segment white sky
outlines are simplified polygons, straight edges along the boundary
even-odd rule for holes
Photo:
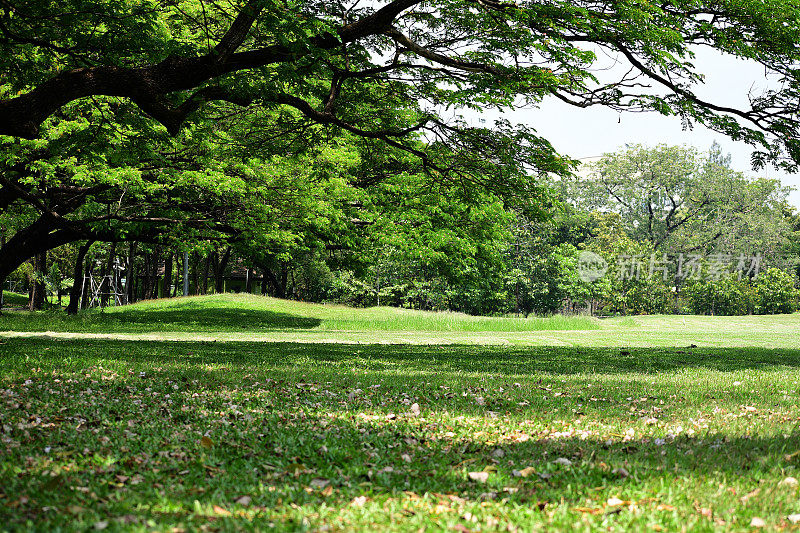
[[[536,129],[538,134],[548,139],[558,151],[577,159],[594,157],[618,150],[628,143],[640,143],[653,146],[659,143],[692,145],[705,152],[715,140],[721,145],[724,154],[732,154],[732,167],[749,175],[780,179],[784,185],[800,188],[800,175],[789,175],[770,167],[754,172],[750,163],[751,147],[744,143],[732,141],[723,135],[696,124],[693,130],[683,131],[679,117],[666,117],[656,113],[632,113],[622,114],[603,108],[578,109],[551,98],[544,101],[540,109],[515,111],[515,119]],[[718,103],[747,109],[747,95],[751,88],[756,92],[770,83],[762,66],[732,58],[707,49],[698,50],[695,62],[698,71],[706,75],[705,85],[694,88],[699,97]],[[800,191],[793,191],[788,198],[795,207],[800,208]]]

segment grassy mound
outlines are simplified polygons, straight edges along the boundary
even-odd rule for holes
[[[216,295],[146,301],[127,306],[88,311],[76,317],[68,317],[61,313],[9,313],[0,318],[0,330],[11,331],[115,332],[128,333],[163,331],[206,332],[244,332],[286,330],[346,331],[409,331],[496,332],[598,329],[598,320],[588,317],[567,317],[558,315],[550,317],[514,318],[477,317],[460,313],[417,311],[386,307],[359,309],[336,305],[313,304],[244,294],[222,294]]]

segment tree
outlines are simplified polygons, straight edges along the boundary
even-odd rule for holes
[[[367,4],[340,1],[216,3],[201,0],[108,2],[26,0],[14,2],[0,1],[0,136],[0,212],[23,203],[33,221],[13,235],[0,254],[0,281],[29,257],[71,241],[163,240],[178,229],[212,238],[230,234],[230,213],[241,211],[247,181],[233,168],[207,156],[202,129],[208,121],[235,115],[239,109],[265,111],[256,131],[280,138],[301,131],[307,144],[314,145],[315,124],[334,135],[342,131],[415,156],[431,178],[469,183],[519,196],[537,196],[532,177],[545,173],[566,174],[572,165],[531,129],[498,120],[491,128],[471,126],[452,109],[490,107],[506,110],[554,97],[579,107],[601,105],[621,110],[649,110],[680,117],[687,126],[696,121],[757,147],[754,164],[774,163],[794,170],[800,157],[798,138],[798,8],[793,1],[723,2],[707,5],[681,0],[662,5],[636,1],[519,2],[456,0],[437,2],[398,0]],[[690,85],[702,77],[692,66],[693,46],[706,46],[763,64],[783,82],[780,89],[752,97],[749,109],[733,109],[697,97]],[[592,70],[605,52],[631,67],[616,79],[600,79]],[[169,201],[175,186],[182,186],[180,202]],[[113,208],[122,197],[125,213]],[[211,203],[202,193],[215,190]]]
[[[656,253],[678,254],[683,253],[763,253],[780,251],[786,244],[789,231],[783,211],[789,191],[776,180],[750,178],[729,167],[730,158],[723,157],[717,144],[703,157],[692,147],[661,145],[651,148],[640,145],[632,145],[616,153],[608,154],[589,167],[589,176],[567,182],[567,197],[585,209],[618,212],[625,230],[634,241],[648,242]]]

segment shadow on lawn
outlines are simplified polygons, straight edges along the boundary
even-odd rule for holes
[[[764,365],[800,367],[800,350],[725,349],[632,350],[629,357],[618,349],[422,347],[8,339],[0,343],[0,383],[16,388],[12,403],[20,402],[7,416],[38,424],[13,438],[22,439],[24,453],[16,458],[22,470],[0,469],[0,499],[28,498],[18,507],[0,506],[0,517],[21,527],[26,519],[51,526],[63,519],[43,509],[91,508],[92,520],[118,519],[143,524],[147,519],[161,524],[199,526],[209,520],[196,512],[196,504],[233,508],[241,495],[251,497],[262,518],[300,527],[286,505],[347,507],[357,496],[386,503],[410,498],[405,490],[455,508],[506,498],[512,504],[546,510],[561,505],[600,508],[610,495],[625,499],[659,498],[659,502],[681,507],[691,520],[705,520],[692,510],[696,496],[672,491],[676,478],[702,488],[704,477],[719,474],[734,483],[739,477],[756,484],[758,479],[783,475],[783,470],[796,468],[800,430],[790,430],[787,435],[742,437],[722,434],[683,435],[660,446],[648,438],[623,440],[622,436],[541,435],[532,430],[528,441],[498,437],[494,445],[445,424],[457,425],[456,416],[488,416],[491,405],[477,406],[471,397],[442,395],[437,378],[469,390],[483,386],[479,377],[471,372],[544,379],[561,383],[557,376],[585,373],[661,372],[690,367],[727,371],[764,367]],[[543,416],[574,417],[575,396],[551,397],[522,407],[517,401],[497,407],[523,419]],[[421,418],[385,415],[390,408],[397,412],[397,399],[412,388],[415,394],[430,394]],[[621,399],[625,392],[606,391],[621,396],[604,408],[605,418],[624,421],[638,418]],[[70,388],[91,402],[66,402],[62,396],[40,397],[42,390]],[[471,481],[466,472],[494,469],[485,482]],[[396,518],[412,521],[432,508],[410,509]],[[768,490],[775,512],[785,513],[785,503]],[[532,466],[536,470],[528,477],[513,477],[513,471]],[[214,517],[234,529],[238,515]],[[673,516],[673,526],[691,526],[687,516]],[[452,422],[436,422],[436,411],[450,413]],[[407,376],[402,382],[381,383],[390,374]],[[213,444],[203,446],[199,436],[209,430]],[[708,498],[730,498],[736,504],[743,493]],[[571,466],[553,463],[557,457],[572,460]],[[365,391],[348,399],[355,384]],[[511,438],[519,432],[510,424],[507,429]],[[117,374],[107,379],[99,377],[112,370]]]
[[[285,506],[290,503],[305,516],[321,507],[351,509],[355,497],[377,502],[384,511],[400,500],[408,501],[393,519],[411,521],[415,515],[446,512],[455,511],[454,520],[470,509],[474,512],[485,502],[504,500],[507,509],[522,506],[545,512],[559,506],[588,508],[604,517],[603,506],[610,495],[641,502],[640,507],[652,510],[660,503],[681,508],[678,513],[664,517],[681,527],[706,520],[693,511],[697,494],[682,494],[675,478],[694,479],[688,486],[702,487],[710,481],[752,476],[752,486],[739,487],[730,498],[734,503],[753,488],[761,476],[774,476],[791,465],[785,455],[788,443],[800,441],[798,431],[785,438],[730,438],[723,435],[706,435],[701,439],[683,437],[660,447],[647,440],[609,443],[575,437],[556,439],[534,437],[525,443],[501,443],[491,446],[466,438],[447,440],[430,439],[424,427],[411,427],[400,419],[391,424],[358,423],[354,420],[331,422],[325,417],[258,413],[252,430],[225,438],[213,433],[214,446],[204,450],[195,431],[183,439],[153,440],[152,435],[167,435],[161,415],[155,410],[122,433],[118,429],[94,424],[99,434],[84,430],[79,443],[110,467],[90,462],[76,464],[81,449],[67,441],[53,442],[35,433],[34,447],[52,446],[51,455],[67,459],[70,468],[57,479],[38,471],[4,480],[0,495],[29,498],[29,502],[9,515],[9,508],[0,506],[0,515],[12,525],[43,521],[43,509],[90,508],[99,518],[131,524],[154,519],[160,524],[199,526],[210,519],[197,514],[198,505],[232,510],[240,496],[249,496],[258,518],[300,526],[302,520]],[[492,470],[485,482],[471,480],[467,472]],[[770,504],[776,513],[792,512],[785,501],[777,499]],[[741,511],[731,506],[714,517],[729,520]],[[201,416],[185,417],[180,423],[204,428]],[[241,522],[234,516],[212,518],[216,526]],[[524,478],[513,473],[529,466],[536,470]],[[75,486],[88,488],[93,496],[70,489]],[[557,457],[571,460],[569,467],[554,462]],[[169,511],[153,503],[167,500]],[[499,448],[505,456],[496,459]],[[233,419],[228,427],[238,427]]]
[[[776,367],[800,367],[800,350],[761,348],[634,348],[518,347],[460,345],[430,346],[406,345],[360,345],[316,343],[204,342],[169,341],[165,342],[91,339],[74,340],[30,337],[6,340],[0,352],[8,354],[17,346],[20,350],[56,346],[61,350],[77,353],[91,359],[93,353],[102,357],[142,363],[175,362],[185,364],[200,362],[220,365],[253,366],[292,366],[295,361],[308,366],[308,372],[327,371],[339,367],[345,370],[354,369],[382,372],[487,373],[502,376],[528,375],[545,373],[566,375],[583,374],[654,373],[691,368],[730,372],[752,369],[763,370]],[[93,352],[84,351],[84,347],[95,347]],[[229,316],[231,323],[236,321],[236,314]]]
[[[207,363],[249,366],[276,365],[292,365],[293,360],[305,362],[315,361],[326,371],[336,367],[392,372],[400,371],[423,372],[477,372],[511,376],[542,373],[569,375],[583,373],[656,373],[688,368],[703,368],[724,372],[775,367],[800,367],[800,349],[742,348],[635,348],[517,347],[461,345],[429,346],[405,345],[370,345],[234,342],[133,341],[93,339],[72,340],[30,337],[5,340],[0,354],[11,355],[15,348],[25,351],[44,346],[77,353],[90,359],[93,355],[84,348],[95,347],[94,353],[97,357],[149,363],[202,361]],[[241,321],[239,314],[226,308],[214,319],[231,324]],[[287,324],[299,319],[287,314],[285,318]],[[165,314],[165,320],[171,320],[170,312]],[[276,317],[269,317],[269,322],[275,323]],[[176,320],[182,315],[176,311]],[[309,322],[306,327],[315,327]]]
[[[41,315],[19,315],[7,314],[0,317],[0,328],[18,331],[43,331],[136,333],[164,331],[199,332],[212,331],[229,331],[244,332],[295,329],[311,329],[320,325],[320,319],[266,310],[238,309],[227,306],[212,307],[198,306],[191,302],[162,309],[150,309],[143,311],[137,308],[125,306],[109,312],[95,311],[74,317],[67,316],[63,313],[45,315],[47,321],[43,324]]]
[[[190,313],[186,306],[178,308],[159,310],[148,310],[144,312],[134,309],[125,309],[111,313],[99,313],[93,316],[94,321],[112,327],[114,331],[124,331],[127,326],[137,331],[155,327],[165,331],[191,331],[230,330],[243,331],[285,329],[310,329],[316,327],[322,322],[318,319],[265,310],[243,309],[239,310],[231,307],[202,307],[202,313]]]

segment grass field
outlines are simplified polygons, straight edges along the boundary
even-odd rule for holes
[[[796,346],[800,317],[647,317],[590,322],[595,329],[520,331],[472,331],[469,317],[412,315],[414,322],[436,330],[403,331],[390,328],[395,310],[361,311],[231,296],[214,304],[233,313],[255,306],[280,318],[272,328],[265,316],[241,326],[243,337],[295,336],[288,343],[236,341],[236,321],[207,322],[183,300],[184,317],[167,319],[160,307],[122,308],[130,327],[109,312],[75,323],[45,315],[0,318],[0,330],[28,330],[24,337],[5,334],[0,344],[0,529],[178,531],[215,530],[509,531],[554,530],[727,531],[800,529],[800,349]],[[180,341],[147,340],[146,323],[158,315],[160,335],[174,334]],[[389,337],[457,344],[375,344]],[[480,345],[498,336],[532,345]],[[310,329],[286,324],[285,314],[305,325],[318,320]],[[43,336],[30,331],[45,331],[74,331]],[[103,320],[113,338],[101,338]],[[370,343],[353,345],[323,340]]]

